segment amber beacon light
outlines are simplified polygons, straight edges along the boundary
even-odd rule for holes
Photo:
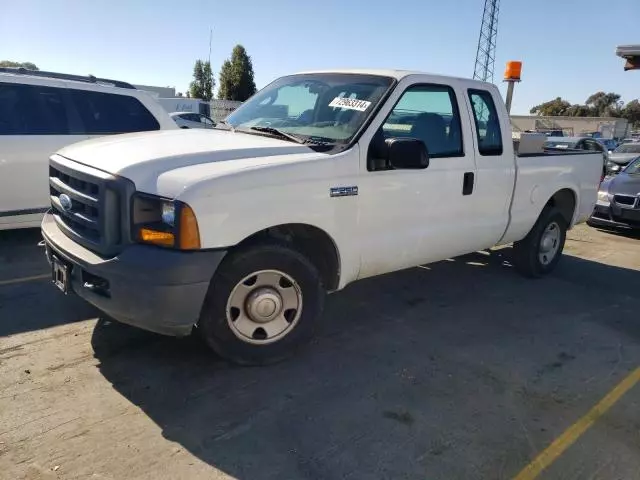
[[[504,76],[504,81],[521,81],[522,61],[509,61],[506,65]]]

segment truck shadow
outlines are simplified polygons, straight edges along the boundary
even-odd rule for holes
[[[98,317],[98,311],[75,295],[65,296],[54,287],[48,278],[43,278],[16,283],[2,283],[24,278],[48,275],[50,271],[42,248],[37,245],[43,239],[39,229],[23,229],[8,231],[0,231],[0,337],[47,328]]]
[[[21,230],[0,231],[0,279],[4,280],[15,277],[23,277],[45,273],[49,271],[48,264],[45,258],[43,248],[38,247],[38,243],[42,240],[40,229],[19,229]]]
[[[631,230],[629,229],[617,229],[611,228],[607,229],[601,228],[597,228],[598,231],[604,233],[608,234],[627,238],[632,239],[640,239],[640,229]]]
[[[503,412],[504,397],[523,387],[514,378],[524,383],[540,374],[549,357],[570,349],[579,352],[616,342],[638,345],[640,337],[636,311],[640,305],[640,273],[566,256],[553,277],[534,281],[516,276],[509,264],[509,249],[474,254],[357,283],[330,297],[317,340],[290,360],[273,366],[260,368],[237,368],[215,358],[198,340],[166,338],[115,323],[100,321],[94,330],[92,343],[101,373],[128,400],[142,409],[162,430],[163,436],[177,443],[208,464],[238,479],[327,478],[385,478],[423,478],[426,470],[436,478],[496,478],[517,473],[531,452],[527,441],[514,442],[513,426]],[[599,338],[585,339],[580,333],[588,322],[604,332]],[[492,432],[490,443],[481,437],[482,432]],[[604,290],[608,285],[617,285],[614,294]]]

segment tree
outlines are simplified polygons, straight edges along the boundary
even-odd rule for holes
[[[618,117],[623,116],[623,103],[620,95],[612,92],[608,93],[601,91],[593,94],[587,98],[585,104],[571,104],[560,97],[533,107],[530,111],[531,114],[536,114],[542,116],[562,116],[585,117]],[[632,106],[629,112],[634,111]]]
[[[638,99],[629,102],[621,111],[621,116],[627,120],[630,124],[635,125],[640,125],[640,103]]]
[[[253,95],[256,91],[252,62],[245,49],[242,45],[236,45],[232,52],[231,58],[224,62],[220,71],[218,98],[243,102]]]
[[[573,104],[566,110],[565,115],[569,116],[578,117],[589,117],[592,113],[590,108],[585,105]]]
[[[560,97],[557,97],[556,99],[549,101],[533,107],[530,111],[530,113],[542,116],[560,116],[567,115],[568,111],[571,107],[571,104]]]
[[[0,62],[0,67],[22,67],[29,70],[39,70],[39,68],[34,64],[30,62],[16,62],[7,60],[3,60],[1,61]]]
[[[194,80],[191,82],[189,91],[190,97],[202,99],[209,102],[213,97],[213,92],[215,84],[211,67],[210,62],[205,62],[198,60],[195,62],[193,74]]]
[[[622,107],[622,102],[620,101],[621,95],[614,93],[606,93],[601,91],[593,94],[586,100],[585,105],[592,110],[592,116],[601,117],[615,117],[620,116],[620,112]]]

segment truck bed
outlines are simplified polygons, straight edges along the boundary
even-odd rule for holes
[[[559,185],[568,185],[576,206],[569,227],[587,220],[592,212],[597,198],[597,191],[602,173],[603,158],[600,152],[588,153],[581,151],[567,151],[559,150],[532,154],[516,155],[515,160],[517,174],[511,203],[509,224],[499,244],[505,244],[520,240],[525,237],[549,200],[558,190]]]

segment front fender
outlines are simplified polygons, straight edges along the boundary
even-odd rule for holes
[[[256,233],[271,227],[287,224],[306,224],[324,231],[334,242],[338,250],[341,267],[341,283],[356,277],[359,266],[359,251],[357,247],[357,226],[358,196],[331,197],[330,192],[333,187],[357,185],[358,165],[357,148],[346,152],[309,161],[235,171],[227,175],[206,179],[187,188],[178,198],[191,206],[195,213],[198,222],[202,249],[230,248]]]

